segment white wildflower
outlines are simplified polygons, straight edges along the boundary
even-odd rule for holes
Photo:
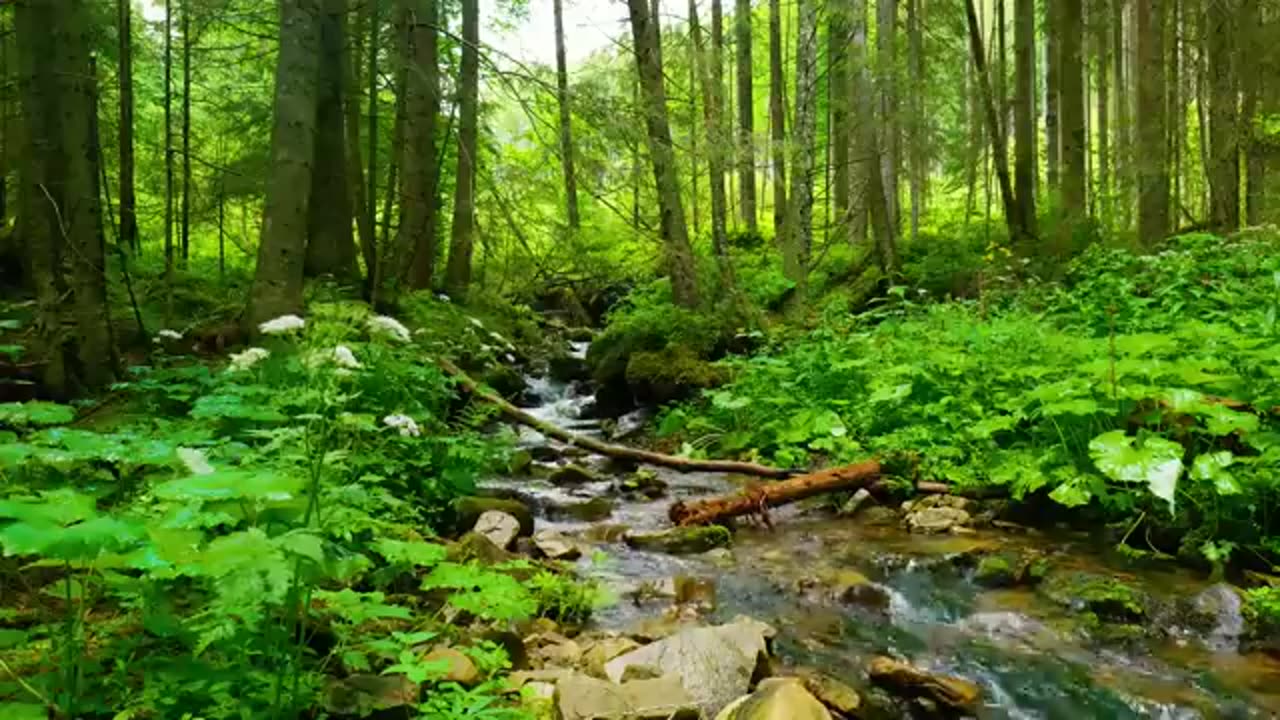
[[[175,341],[183,339],[183,334],[179,332],[169,329],[162,329],[157,332],[153,342],[159,343],[165,340],[170,340]]]
[[[477,318],[473,317],[468,317],[470,323],[477,328],[482,329],[485,327],[481,320]]]
[[[213,473],[215,469],[209,462],[204,452],[198,449],[180,447],[175,451],[179,458],[191,473],[197,475],[205,475]]]
[[[516,364],[516,358],[510,353],[506,353],[504,358],[508,363],[512,364]]]
[[[305,320],[299,316],[290,314],[281,316],[260,324],[258,328],[261,333],[271,335],[282,334],[305,328]]]
[[[500,343],[504,346],[509,348],[513,347],[511,342],[499,333],[491,331],[489,332],[489,336]]]
[[[252,347],[240,353],[234,353],[230,355],[230,370],[235,371],[242,371],[250,368],[270,356],[270,352],[264,348]]]
[[[388,415],[383,418],[383,423],[389,427],[398,428],[401,436],[408,437],[419,437],[421,433],[420,429],[416,422],[410,417],[400,414]]]
[[[395,319],[387,316],[379,315],[370,318],[367,323],[367,327],[371,333],[388,337],[403,342],[407,342],[411,341],[411,336],[409,331],[405,326]]]
[[[363,366],[357,359],[349,348],[340,344],[333,349],[333,360],[340,368],[349,369],[358,369]]]
[[[447,303],[452,302],[449,296],[443,293],[437,293],[436,297],[439,301]]]

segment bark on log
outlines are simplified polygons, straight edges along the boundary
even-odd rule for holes
[[[859,463],[798,476],[770,484],[751,487],[736,494],[691,502],[676,502],[669,510],[669,518],[674,524],[682,526],[710,524],[745,515],[761,515],[767,519],[766,509],[831,492],[847,491],[870,486],[880,479],[881,465],[878,460],[868,460]]]
[[[754,463],[722,460],[704,460],[685,458],[608,443],[589,437],[573,433],[532,416],[498,396],[481,388],[477,382],[450,362],[439,358],[436,363],[447,374],[455,378],[463,390],[493,405],[504,415],[514,421],[532,428],[545,435],[561,441],[602,455],[635,462],[666,467],[682,472],[711,472],[732,473],[779,479],[793,476],[801,471],[772,467]]]

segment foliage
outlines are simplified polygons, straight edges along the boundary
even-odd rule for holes
[[[680,433],[697,452],[753,455],[786,466],[804,465],[814,453],[842,463],[871,454],[911,458],[914,476],[970,488],[998,489],[1023,502],[1040,496],[1117,520],[1143,521],[1173,528],[1205,528],[1216,550],[1240,546],[1259,548],[1277,528],[1267,509],[1276,499],[1280,425],[1270,409],[1280,404],[1280,375],[1274,360],[1280,338],[1275,322],[1280,265],[1275,234],[1254,234],[1223,240],[1206,236],[1180,236],[1151,257],[1095,246],[1070,265],[1064,283],[1032,285],[1017,294],[1003,290],[984,300],[919,306],[904,299],[862,316],[828,315],[808,334],[776,342],[770,354],[726,361],[734,379],[729,385],[706,392],[699,402],[669,411],[660,421],[662,432]]]

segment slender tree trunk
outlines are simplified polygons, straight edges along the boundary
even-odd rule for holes
[[[850,94],[853,88],[848,69],[848,54],[851,43],[849,3],[842,1],[830,2],[827,7],[828,27],[828,93],[829,127],[832,173],[832,204],[835,217],[835,230],[838,238],[847,238],[849,234],[850,178]]]
[[[701,236],[700,221],[700,207],[699,178],[701,159],[698,149],[698,97],[702,67],[706,61],[701,50],[696,47],[691,47],[689,63],[690,72],[689,79],[689,134],[690,198],[690,217],[694,242]],[[688,21],[691,29],[696,22],[697,10],[697,0],[690,0]]]
[[[1166,52],[1169,58],[1170,70],[1167,87],[1170,141],[1171,189],[1171,222],[1176,226],[1182,204],[1183,188],[1183,158],[1187,132],[1186,105],[1189,101],[1187,86],[1188,65],[1186,61],[1189,57],[1183,36],[1184,13],[1182,0],[1173,0],[1166,16],[1168,28],[1166,34],[1168,41]]]
[[[303,272],[309,199],[314,157],[317,92],[316,83],[319,65],[318,0],[280,0],[280,47],[277,59],[271,157],[269,165],[263,223],[255,273],[245,318],[252,334],[259,324],[278,316],[302,311]]]
[[[464,300],[467,296],[472,277],[472,258],[476,231],[475,220],[475,180],[478,161],[479,21],[478,0],[462,0],[463,39],[459,84],[459,114],[458,153],[449,255],[446,271],[446,287],[450,295]]]
[[[1018,207],[1007,165],[1007,152],[1004,133],[999,130],[1000,124],[990,80],[987,72],[981,30],[973,0],[966,0],[966,8],[970,48],[975,64],[975,72],[983,102],[988,134],[991,139],[992,153],[998,179],[1009,238],[1025,238],[1025,232],[1018,220],[1026,215]]]
[[[754,90],[752,32],[752,13],[751,0],[735,0],[734,22],[737,64],[736,69],[738,122],[738,168],[741,215],[748,233],[758,234],[757,205],[755,184],[754,123]]]
[[[723,100],[720,96],[723,79],[718,69],[722,66],[720,0],[712,0],[712,19],[711,48],[709,54],[705,49],[695,1],[690,3],[690,30],[695,60],[694,65],[699,68],[704,112],[708,156],[713,248],[719,268],[722,288],[730,294],[734,288],[734,273],[728,251],[727,234],[727,203],[725,183],[726,167],[725,149],[728,137],[723,128],[722,117]]]
[[[773,192],[773,219],[775,242],[781,246],[785,242],[786,234],[787,193],[786,188],[786,128],[784,98],[783,55],[780,0],[769,0],[769,50],[770,84],[769,105],[771,140]]]
[[[798,0],[798,12],[796,62],[795,136],[792,151],[792,174],[787,217],[788,242],[784,249],[784,270],[788,278],[797,284],[799,298],[805,298],[812,240],[812,218],[814,167],[814,144],[816,137],[817,91],[818,82],[817,61],[818,30],[816,0]]]
[[[378,169],[379,63],[382,0],[366,0],[369,17],[368,68],[368,163],[366,205],[368,231],[373,241],[372,263],[369,267],[369,300],[371,305],[377,306],[384,279],[384,265],[382,259],[387,250],[388,242],[377,242]],[[390,165],[394,165],[399,154],[394,147],[390,153]],[[388,187],[386,193],[391,194],[394,188]],[[398,127],[400,119],[397,114],[395,121]],[[397,93],[403,93],[403,88],[397,87]],[[370,259],[368,250],[365,258]]]
[[[343,58],[345,39],[342,33],[347,0],[320,0],[319,36],[320,54],[316,88],[317,94],[313,175],[308,206],[308,223],[304,273],[311,277],[330,275],[342,283],[359,282],[358,262],[353,236],[353,223],[345,141],[343,94],[344,79]]]
[[[368,191],[364,175],[360,125],[361,121],[361,65],[365,44],[365,28],[372,14],[372,0],[366,0],[356,9],[355,20],[349,30],[344,16],[342,24],[342,37],[350,37],[350,44],[344,41],[341,61],[345,84],[343,98],[347,175],[349,181],[351,209],[355,216],[360,253],[365,265],[365,292],[368,299],[372,298],[372,289],[377,261],[377,253],[374,216],[369,207],[377,200]],[[370,104],[376,102],[376,96],[370,92]]]
[[[872,113],[862,112],[862,122],[855,123],[850,139],[850,155],[860,159],[859,171],[852,177],[861,179],[861,198],[853,204],[855,214],[861,205],[863,218],[869,218],[875,242],[875,248],[881,271],[887,278],[894,278],[898,269],[896,227],[891,221],[889,203],[882,181],[879,146],[880,138],[873,124],[864,120]],[[873,106],[876,95],[868,68],[868,57],[864,0],[852,0],[850,16],[850,51],[851,105],[854,109]]]
[[[437,160],[436,128],[440,107],[440,88],[438,64],[438,37],[439,9],[437,0],[401,0],[401,16],[406,26],[402,32],[403,49],[407,60],[403,76],[404,116],[401,168],[400,199],[401,222],[391,271],[414,289],[429,289],[433,282],[437,252],[436,244],[439,200]],[[459,257],[449,259],[450,290],[465,295],[470,280],[471,254],[470,243],[473,235],[475,142],[465,143],[475,137],[475,132],[468,133],[468,120],[473,128],[477,121],[464,110],[474,110],[477,99],[469,84],[473,79],[478,85],[478,62],[474,42],[463,37],[463,66],[459,82],[460,120],[458,170],[458,185],[455,192],[455,222],[462,221],[453,231],[452,242],[458,243]],[[457,216],[459,202],[472,207],[464,217]],[[463,9],[478,12],[472,0]]]
[[[643,95],[642,104],[658,198],[661,231],[666,249],[666,262],[675,302],[682,307],[693,308],[700,304],[694,260],[681,199],[667,111],[660,48],[661,40],[657,22],[645,0],[627,0],[641,91]]]
[[[1163,238],[1169,229],[1169,210],[1165,104],[1164,43],[1165,5],[1161,0],[1133,0],[1139,64],[1136,75],[1138,96],[1136,166],[1138,177],[1138,240],[1149,247]]]
[[[884,139],[879,146],[884,187],[889,209],[889,214],[895,228],[900,226],[899,189],[899,153],[900,119],[898,115],[897,64],[897,26],[898,0],[877,0],[877,52],[880,116],[879,123]]]
[[[1082,0],[1058,0],[1060,69],[1059,84],[1061,187],[1062,206],[1066,220],[1064,231],[1068,233],[1087,216],[1086,178],[1088,174],[1086,162],[1088,143],[1085,115],[1085,90],[1083,84],[1084,73],[1082,48],[1084,32]]]
[[[136,213],[136,197],[134,173],[134,119],[132,28],[132,0],[117,0],[119,69],[118,75],[119,91],[119,135],[120,231],[119,244],[128,251],[136,253],[140,251]],[[0,223],[5,215],[0,208]]]
[[[562,0],[553,0],[555,29],[557,76],[557,89],[559,109],[560,135],[560,149],[566,197],[567,220],[571,231],[580,227],[580,219],[574,166],[570,100],[569,96]]]
[[[1107,22],[1109,17],[1108,6],[1109,0],[1095,0],[1091,17],[1091,25],[1095,47],[1097,66],[1096,78],[1097,152],[1097,200],[1098,214],[1107,221],[1111,220],[1110,144],[1109,91],[1110,49]]]
[[[865,0],[845,0],[843,20],[846,24],[847,48],[845,55],[846,96],[845,110],[846,124],[850,127],[843,133],[847,147],[845,153],[847,167],[847,206],[845,215],[841,220],[844,226],[843,231],[850,243],[857,244],[866,239],[869,222],[869,208],[870,198],[869,174],[873,168],[878,168],[879,156],[875,146],[874,129],[870,120],[875,96],[868,73],[866,38],[867,25]],[[862,134],[863,130],[870,130],[872,134],[870,147]]]
[[[1258,120],[1255,116],[1258,109],[1265,75],[1267,48],[1261,32],[1262,17],[1259,6],[1260,0],[1240,0],[1240,27],[1245,51],[1242,57],[1254,59],[1260,64],[1256,69],[1247,70],[1241,62],[1240,73],[1241,89],[1243,94],[1240,126],[1246,162],[1245,187],[1245,223],[1252,226],[1261,223],[1265,189],[1264,155],[1262,145],[1257,135]]]
[[[174,159],[172,117],[172,20],[173,8],[171,3],[166,3],[164,26],[164,120],[165,129],[164,148],[166,182],[164,219],[165,225],[165,310],[164,325],[168,328],[172,323],[172,304],[174,273],[174,246],[173,239],[175,182],[174,181]]]
[[[1133,90],[1126,82],[1125,3],[1132,0],[1111,0],[1112,60],[1115,119],[1113,130],[1115,197],[1113,206],[1116,211],[1116,221],[1120,228],[1125,229],[1129,227],[1131,200],[1130,194],[1131,156],[1131,122],[1129,109]]]
[[[1035,182],[1037,171],[1037,139],[1034,105],[1036,86],[1034,61],[1035,57],[1035,0],[1016,0],[1014,33],[1015,37],[1015,84],[1014,125],[1015,145],[1015,196],[1019,213],[1018,223],[1027,240],[1036,235]]]
[[[1007,81],[1009,70],[1007,55],[1007,27],[1006,4],[1005,0],[995,0],[995,21],[993,29],[995,40],[996,57],[993,69],[990,74],[992,79],[998,115],[1000,119],[1000,126],[1005,135],[1006,145],[1009,140],[1009,123],[1011,103],[1007,86]]]
[[[190,147],[191,119],[191,76],[192,72],[191,61],[192,40],[191,35],[191,0],[183,0],[182,7],[183,98],[182,111],[182,194],[181,217],[181,264],[185,268],[189,260],[190,252],[190,207],[192,187]]]
[[[1218,232],[1229,232],[1239,227],[1239,187],[1240,183],[1238,98],[1236,76],[1233,67],[1233,51],[1238,38],[1234,24],[1235,6],[1239,0],[1209,0],[1206,9],[1207,26],[1204,40],[1207,54],[1209,77],[1209,143],[1211,166],[1209,171],[1212,225]]]
[[[922,213],[924,209],[926,170],[928,139],[925,130],[928,125],[925,105],[926,95],[924,84],[924,58],[922,8],[923,0],[908,0],[908,38],[911,87],[909,96],[911,107],[910,177],[910,217],[911,239],[913,243],[918,240]],[[1003,0],[1000,5],[1003,10]]]
[[[1060,158],[1059,100],[1061,63],[1059,40],[1061,22],[1059,8],[1060,3],[1077,0],[1044,0],[1045,76],[1044,124],[1046,139],[1046,161],[1047,185],[1050,193],[1055,193],[1059,190]]]

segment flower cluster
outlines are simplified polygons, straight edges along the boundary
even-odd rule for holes
[[[165,340],[170,340],[175,341],[180,340],[184,337],[182,333],[169,329],[162,329],[157,332],[153,342],[159,343]]]
[[[284,334],[305,328],[305,320],[299,316],[290,314],[281,316],[260,324],[258,328],[261,333],[269,335]]]
[[[367,327],[372,334],[379,335],[403,342],[411,342],[411,336],[409,330],[397,320],[387,316],[379,315],[370,318],[367,322]]]
[[[408,437],[419,437],[421,434],[420,426],[410,417],[402,414],[396,414],[383,417],[383,423],[389,427],[398,428],[401,436]]]
[[[234,353],[230,355],[230,370],[235,371],[243,371],[251,368],[263,360],[270,356],[270,351],[263,348],[256,347],[252,347],[240,353]]]
[[[363,367],[350,349],[342,344],[334,348],[333,353],[333,360],[340,368],[352,370],[359,369]]]

